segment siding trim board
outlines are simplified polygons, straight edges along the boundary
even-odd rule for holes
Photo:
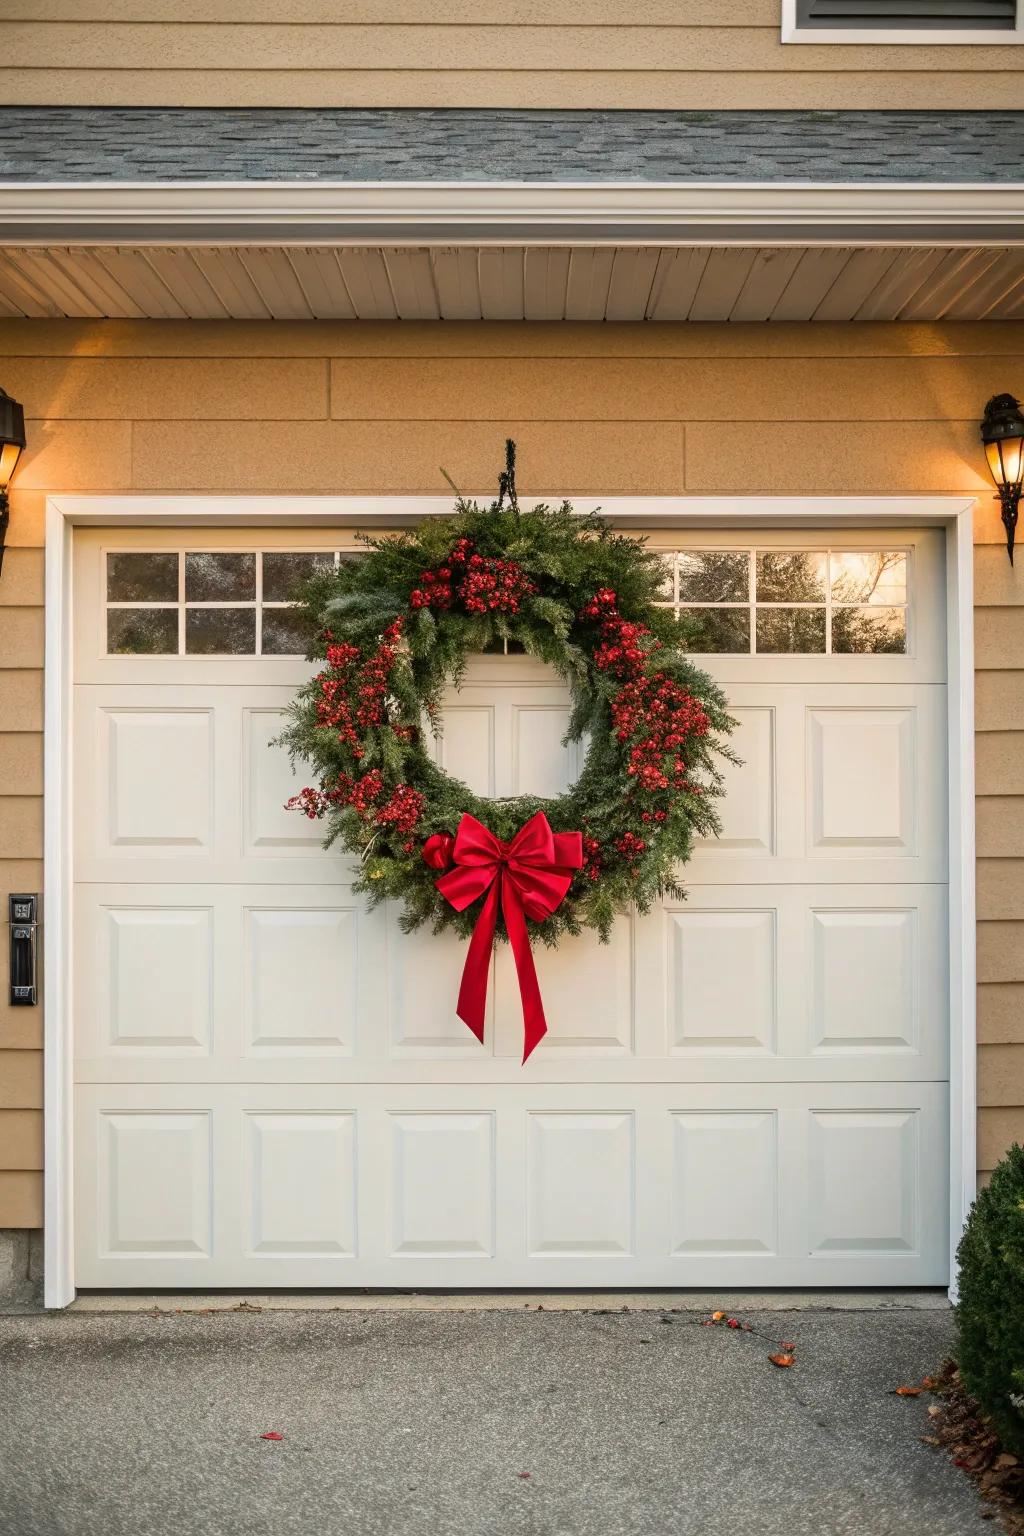
[[[70,624],[71,543],[75,523],[150,526],[342,524],[372,526],[447,514],[451,503],[440,497],[99,497],[48,497],[46,527],[45,761],[45,883],[47,906],[43,964],[46,997],[44,1072],[45,1134],[45,1300],[48,1307],[64,1307],[74,1298],[71,1154],[71,1020],[68,984],[71,954],[70,899],[70,793],[73,780],[69,701],[72,676]],[[690,526],[860,526],[941,524],[947,532],[948,734],[950,882],[950,1183],[951,1293],[956,1292],[955,1247],[976,1187],[976,1071],[973,588],[973,497],[733,497],[603,497],[603,514],[625,526],[657,523]]]

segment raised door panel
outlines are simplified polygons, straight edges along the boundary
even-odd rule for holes
[[[709,1110],[673,1114],[671,1248],[674,1255],[704,1255],[771,1254],[777,1252],[779,1189],[777,1113],[767,1109],[749,1112],[737,1111],[722,1113]]]
[[[344,907],[243,908],[243,934],[245,977],[245,1041],[249,1053],[344,1055],[353,1054],[358,1010],[358,938],[360,919],[359,909],[352,905]]]
[[[717,805],[721,822],[721,834],[718,838],[698,839],[696,846],[705,859],[720,858],[734,860],[738,854],[768,856],[776,852],[776,736],[777,732],[776,709],[770,706],[746,706],[732,705],[732,713],[737,725],[729,740],[740,761],[723,765],[723,797]]]
[[[450,1113],[436,1112],[402,1113],[391,1115],[392,1147],[391,1199],[392,1210],[391,1253],[397,1257],[423,1257],[431,1255],[478,1260],[494,1256],[496,1214],[494,1113]]]
[[[246,1249],[248,1256],[262,1259],[301,1258],[354,1258],[358,1252],[355,1178],[356,1156],[355,1117],[352,1113],[276,1111],[246,1112],[243,1208],[248,1214]]]
[[[248,708],[243,705],[241,743],[242,758],[241,769],[244,850],[251,858],[270,859],[302,853],[317,858],[321,852],[322,832],[320,824],[287,807],[287,801],[306,785],[316,783],[313,774],[302,763],[292,764],[284,750],[274,744],[284,726],[286,717],[283,710],[271,708]],[[271,869],[266,877],[273,878]]]
[[[210,853],[213,833],[213,711],[206,709],[153,707],[144,709],[103,708],[96,726],[100,776],[108,791],[96,804],[99,845],[122,857],[158,852],[168,857]]]
[[[772,1053],[776,1045],[777,987],[777,915],[773,909],[747,911],[695,908],[665,911],[667,929],[670,1051],[680,1055],[699,1051]]]
[[[97,1237],[100,1251],[106,1255],[166,1259],[208,1257],[211,1251],[211,1129],[209,1112],[155,1110],[126,1112],[108,1111],[100,1114]]]
[[[912,857],[917,850],[917,815],[915,766],[919,752],[916,708],[885,708],[837,705],[808,711],[809,853],[865,857],[882,849]]]
[[[623,916],[616,921],[607,944],[589,930],[552,950],[538,942],[533,953],[549,1031],[535,1052],[536,1067],[542,1071],[546,1060],[565,1062],[589,1056],[621,1056],[634,1050],[634,1002],[633,919]],[[522,1000],[514,961],[509,946],[502,944],[495,955],[495,1041],[498,1056],[520,1058],[523,1047]]]
[[[529,1116],[528,1145],[528,1244],[531,1258],[629,1257],[634,1251],[635,1235],[634,1209],[636,1184],[634,1116],[631,1112],[592,1113],[577,1111],[566,1113],[534,1113]]]
[[[209,1055],[213,1044],[213,915],[211,907],[157,908],[107,907],[102,910],[101,973],[92,1006],[106,1011],[107,1041],[111,1050],[145,1053],[179,1051]]]

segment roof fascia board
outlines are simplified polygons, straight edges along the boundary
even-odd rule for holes
[[[484,182],[92,182],[0,183],[0,242],[11,244],[271,244],[392,245],[438,243],[577,245],[749,243],[1016,243],[1024,241],[1024,183],[954,183]]]

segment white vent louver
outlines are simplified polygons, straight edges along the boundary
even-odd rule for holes
[[[1016,14],[1016,0],[798,0],[799,25],[809,27],[876,30],[885,29],[916,30],[976,30],[1007,31],[1014,29]]]

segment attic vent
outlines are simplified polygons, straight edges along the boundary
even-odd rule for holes
[[[1014,30],[1016,15],[1016,0],[797,0],[798,25],[802,27],[878,30],[886,29],[925,30],[988,30],[1002,32]]]

